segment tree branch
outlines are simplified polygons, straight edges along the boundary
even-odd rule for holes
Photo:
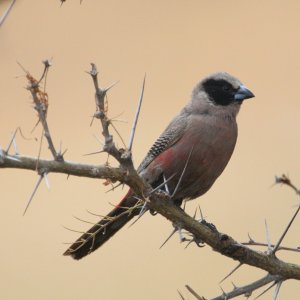
[[[257,267],[267,271],[268,273],[281,275],[283,278],[288,279],[292,278],[300,280],[300,266],[280,260],[274,255],[270,255],[259,251],[256,251],[239,243],[227,234],[223,234],[214,229],[214,230],[207,226],[200,223],[188,215],[179,208],[166,201],[162,201],[161,197],[152,197],[148,207],[153,209],[171,221],[180,224],[181,228],[185,229],[193,234],[195,238],[201,240],[210,246],[216,251],[241,263]]]
[[[252,293],[254,291],[274,281],[276,282],[280,280],[280,276],[276,275],[271,275],[269,274],[264,277],[250,284],[240,287],[235,287],[231,292],[227,292],[226,295],[226,299],[231,299],[236,297],[240,295],[245,295],[250,296]],[[210,299],[213,300],[224,300],[224,295],[223,295]]]
[[[0,168],[9,168],[24,169],[34,171],[38,171],[38,174],[47,173],[59,173],[76,176],[82,177],[104,179],[108,178],[113,181],[119,181],[126,184],[135,189],[139,190],[141,185],[139,177],[128,176],[127,171],[121,167],[117,168],[113,168],[109,166],[105,165],[97,165],[83,164],[67,161],[59,161],[44,159],[36,159],[38,158],[22,155],[6,155],[2,150],[2,155],[0,154]],[[36,170],[37,162],[38,164],[38,170]]]

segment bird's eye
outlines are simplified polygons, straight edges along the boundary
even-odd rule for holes
[[[224,86],[222,87],[223,91],[229,91],[229,87],[228,86]]]

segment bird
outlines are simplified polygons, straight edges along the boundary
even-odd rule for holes
[[[221,174],[230,160],[236,144],[238,132],[236,117],[244,100],[254,97],[254,95],[240,80],[226,72],[217,72],[206,77],[196,84],[193,90],[189,101],[173,119],[152,146],[137,170],[140,177],[154,189],[158,188],[171,195],[171,199],[175,205],[181,206],[182,202],[194,199],[206,193]],[[131,188],[118,205],[107,215],[80,237],[66,250],[64,254],[78,260],[98,249],[128,222],[133,218],[141,213],[141,209],[138,205],[138,200]]]

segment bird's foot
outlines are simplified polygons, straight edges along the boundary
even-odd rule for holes
[[[217,227],[212,223],[207,222],[205,219],[200,219],[199,222],[200,223],[205,226],[212,230],[212,231],[217,232],[218,232]]]
[[[170,200],[170,194],[166,191],[162,189],[158,189],[156,193],[158,196],[162,198],[162,200]]]
[[[170,194],[164,190],[160,189],[159,189],[155,191],[156,195],[162,200],[166,200],[169,201],[170,199]],[[158,213],[155,210],[151,209],[149,209],[151,215],[155,216]]]

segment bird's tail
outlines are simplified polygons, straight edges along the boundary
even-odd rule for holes
[[[74,242],[66,251],[64,255],[69,255],[78,260],[89,254],[99,248],[128,222],[141,211],[138,205],[138,200],[132,196],[131,190],[120,203],[117,207],[112,210],[108,215],[103,218],[96,224]]]

